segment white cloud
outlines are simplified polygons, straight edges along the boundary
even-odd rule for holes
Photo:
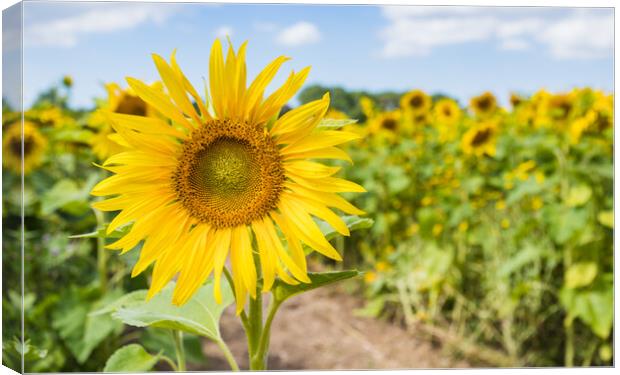
[[[523,39],[519,39],[515,38],[513,39],[506,39],[501,41],[499,45],[499,48],[503,50],[516,51],[525,50],[529,48],[530,44],[526,41]]]
[[[216,28],[215,34],[216,38],[221,38],[232,37],[233,35],[233,31],[232,27],[228,26],[222,26],[217,29]]]
[[[552,55],[558,58],[577,58],[582,59],[603,57],[609,54],[613,50],[614,40],[614,20],[613,15],[603,16],[579,12],[572,16],[558,21],[545,29],[537,36],[538,40],[549,45]]]
[[[81,37],[87,34],[96,34],[107,33],[131,29],[148,22],[161,23],[174,13],[175,8],[151,3],[137,3],[125,4],[115,3],[114,6],[95,6],[89,10],[73,15],[47,20],[43,20],[25,29],[24,41],[25,45],[38,46],[71,47],[76,45]]]
[[[285,28],[278,33],[276,40],[279,44],[286,46],[294,47],[309,44],[317,43],[321,38],[321,34],[318,28],[312,23],[302,21]]]
[[[526,8],[450,7],[406,7],[386,6],[381,11],[389,23],[378,33],[383,42],[380,56],[388,58],[430,54],[434,48],[449,45],[485,41],[495,43],[500,50],[526,50],[536,43],[545,46],[552,56],[559,59],[576,58],[592,58],[608,56],[613,52],[613,14],[607,12],[578,10],[559,13],[547,11],[536,11]]]

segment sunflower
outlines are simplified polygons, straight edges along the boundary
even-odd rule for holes
[[[497,133],[497,125],[493,122],[486,121],[475,125],[466,132],[463,136],[461,145],[464,153],[470,155],[481,156],[485,154],[491,156],[495,155],[495,145]]]
[[[452,126],[456,124],[460,120],[461,116],[461,111],[458,105],[454,100],[445,98],[440,100],[435,104],[434,109],[434,114],[435,118],[438,123],[447,125]]]
[[[495,97],[491,92],[486,92],[478,96],[472,98],[470,102],[470,106],[476,115],[480,117],[486,117],[494,113],[497,108],[497,102]]]
[[[121,114],[152,117],[157,116],[157,111],[135,94],[131,88],[124,90],[116,83],[109,83],[105,85],[108,95],[107,102],[103,105],[102,109]],[[89,123],[93,126],[97,128],[97,134],[92,138],[93,151],[100,160],[104,160],[113,155],[126,150],[126,144],[113,130],[100,111],[96,111],[90,118]],[[152,87],[161,89],[161,85],[157,83]]]
[[[325,118],[333,119],[337,119],[341,120],[344,119],[348,119],[348,116],[344,113],[338,110],[332,108],[330,109],[329,109],[325,116]]]
[[[570,94],[559,94],[551,96],[548,101],[548,112],[550,117],[554,120],[563,122],[567,120],[570,116],[575,106],[575,101],[574,95]]]
[[[309,283],[303,244],[332,259],[341,260],[341,256],[323,235],[312,216],[322,219],[343,235],[350,235],[347,226],[331,209],[337,209],[349,214],[363,213],[337,194],[343,192],[365,192],[360,185],[332,176],[340,169],[306,159],[351,159],[337,146],[360,136],[340,130],[328,130],[317,127],[329,108],[329,94],[278,116],[279,110],[298,92],[309,72],[309,67],[290,75],[282,86],[264,99],[265,89],[287,58],[278,56],[246,87],[245,42],[236,53],[231,44],[224,60],[221,42],[217,39],[212,46],[209,64],[209,101],[203,101],[179,67],[173,53],[169,64],[159,55],[152,56],[167,91],[159,91],[134,78],[126,78],[136,95],[165,116],[167,120],[107,111],[106,115],[113,127],[128,145],[128,149],[105,160],[103,167],[115,174],[95,185],[92,195],[114,197],[94,204],[95,208],[105,211],[120,211],[107,228],[107,234],[127,223],[134,222],[130,232],[107,247],[127,252],[144,239],[139,258],[132,271],[134,277],[155,263],[147,299],[159,292],[175,275],[179,274],[173,296],[173,304],[183,305],[210,275],[214,274],[215,300],[221,303],[220,280],[229,253],[238,313],[242,310],[248,295],[257,298],[257,266],[262,272],[262,292],[270,291],[276,276],[288,284]],[[286,247],[279,236],[279,231],[284,236]]]
[[[515,108],[519,107],[524,101],[524,98],[521,96],[515,93],[511,93],[510,96],[510,102],[512,107]]]
[[[397,133],[400,129],[401,125],[401,113],[398,109],[394,111],[384,112],[380,113],[375,117],[370,120],[369,131],[370,133],[375,134],[381,133],[386,134],[393,134]]]
[[[28,174],[42,163],[43,155],[47,147],[47,142],[44,137],[32,122],[23,122],[23,170],[24,174]],[[20,121],[11,124],[3,135],[3,165],[17,174],[21,174],[22,170],[22,129]]]
[[[400,104],[402,110],[411,112],[414,116],[417,115],[427,113],[430,109],[432,104],[432,100],[427,94],[420,90],[414,90],[407,93],[401,97]]]

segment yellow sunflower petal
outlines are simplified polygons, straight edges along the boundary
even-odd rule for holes
[[[214,250],[214,294],[216,301],[218,304],[222,303],[221,286],[221,276],[226,258],[229,250],[231,237],[231,228],[224,228],[216,230],[212,240],[216,243]]]
[[[141,99],[155,108],[164,115],[185,128],[190,131],[194,130],[194,126],[189,122],[187,118],[183,116],[181,112],[164,93],[158,91],[152,88],[135,78],[127,77],[126,79],[129,85]]]
[[[329,94],[325,94],[322,99],[313,101],[303,105],[288,112],[282,116],[275,122],[273,127],[270,132],[272,136],[281,136],[290,133],[294,133],[294,136],[302,136],[308,133],[317,126],[327,111],[329,104]],[[284,140],[283,137],[279,137],[278,144],[292,143]]]
[[[211,96],[211,103],[218,118],[224,118],[226,115],[225,111],[227,96],[221,94],[225,92],[224,71],[224,63],[221,44],[218,38],[216,39],[211,50],[209,66],[209,85]]]
[[[289,161],[287,160],[308,159],[329,159],[344,160],[350,163],[354,163],[346,152],[336,147],[327,147],[325,148],[317,149],[309,151],[297,153],[292,153],[284,156],[282,160]]]
[[[178,305],[184,304],[204,282],[210,273],[213,267],[213,255],[212,246],[206,247],[211,229],[208,225],[199,225],[193,229],[187,240],[188,246],[184,251],[187,255],[181,268],[180,273],[173,295],[173,304]]]
[[[183,84],[173,70],[162,57],[156,54],[151,54],[157,69],[163,81],[166,86],[171,97],[179,108],[183,111],[184,114],[194,119],[196,123],[200,123],[200,120],[192,104],[187,97]]]
[[[257,117],[257,112],[260,108],[259,104],[262,100],[265,89],[272,80],[277,72],[284,62],[288,61],[289,57],[280,56],[273,61],[266,67],[258,75],[247,90],[247,96],[245,116],[248,118],[252,119]]]
[[[330,210],[324,205],[318,202],[300,195],[286,193],[286,198],[292,200],[303,207],[307,212],[323,220],[332,226],[336,231],[345,236],[349,236],[350,234],[349,230],[345,222],[337,215]]]
[[[284,147],[281,151],[282,155],[306,152],[310,151],[338,145],[353,140],[361,138],[361,135],[355,133],[344,131],[325,130],[304,138],[299,141]]]
[[[312,248],[326,256],[339,261],[343,259],[332,245],[328,242],[318,226],[311,217],[304,209],[303,207],[290,200],[282,199],[279,206],[283,218],[287,220],[291,229],[295,234],[295,236],[299,238],[305,243]]]

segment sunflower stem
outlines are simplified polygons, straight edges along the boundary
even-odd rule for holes
[[[183,336],[182,332],[178,330],[174,330],[173,333],[175,350],[176,354],[177,362],[177,371],[182,372],[186,371],[185,351],[183,341]]]
[[[256,352],[255,356],[254,356],[257,363],[259,362],[263,364],[263,369],[267,368],[268,353],[270,340],[270,332],[272,323],[276,313],[281,303],[272,298],[270,305],[268,314],[262,332]]]
[[[238,371],[240,370],[238,365],[232,353],[227,345],[222,339],[216,341],[217,345],[219,346],[223,353],[232,371]]]
[[[105,294],[107,290],[108,279],[107,272],[107,253],[105,247],[105,239],[101,236],[97,236],[97,266],[99,278],[100,285],[102,293]],[[101,228],[104,221],[104,217],[102,212],[96,209],[93,210],[96,220],[97,224],[97,228]]]
[[[256,299],[250,298],[249,305],[249,317],[250,329],[247,333],[248,339],[248,350],[249,354],[250,370],[260,370],[265,369],[264,361],[259,360],[256,356],[260,338],[262,334],[263,327],[262,310],[262,294],[260,290],[257,290]]]

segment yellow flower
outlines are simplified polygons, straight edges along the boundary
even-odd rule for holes
[[[371,118],[375,116],[375,106],[373,102],[369,97],[363,96],[360,100],[360,106],[366,118]]]
[[[381,262],[377,262],[376,266],[376,270],[379,272],[382,272],[390,268],[388,263],[384,261],[379,261]]]
[[[108,111],[104,114],[128,146],[128,150],[108,158],[102,166],[115,174],[95,185],[92,195],[114,197],[92,204],[95,208],[105,211],[120,211],[106,229],[108,234],[125,224],[134,222],[131,230],[107,248],[128,251],[144,240],[139,258],[132,271],[134,277],[154,263],[152,279],[147,298],[151,298],[178,274],[172,302],[177,305],[183,305],[213,272],[215,301],[221,302],[221,277],[226,261],[230,257],[238,313],[242,310],[248,295],[255,299],[257,291],[257,274],[253,254],[257,254],[262,272],[262,292],[270,291],[276,277],[289,284],[309,283],[303,244],[332,259],[341,260],[341,256],[327,240],[312,217],[323,219],[342,235],[350,235],[347,226],[330,208],[336,208],[348,214],[363,213],[337,194],[344,192],[365,192],[364,187],[333,176],[339,169],[306,159],[348,159],[348,155],[336,146],[360,137],[352,133],[316,128],[328,109],[329,95],[296,108],[277,118],[279,112],[301,87],[309,72],[309,67],[290,75],[281,87],[265,98],[265,89],[287,57],[277,57],[246,87],[245,42],[237,52],[230,46],[225,60],[220,42],[216,40],[212,47],[209,64],[209,98],[203,100],[181,71],[173,54],[169,63],[156,54],[152,56],[167,91],[159,91],[134,78],[126,78],[136,95],[165,116],[166,120]]]
[[[109,83],[105,85],[108,96],[107,101],[101,111],[94,112],[89,119],[89,124],[97,129],[97,133],[91,141],[94,153],[100,160],[104,160],[109,157],[123,151],[127,150],[128,145],[118,136],[105,118],[104,113],[109,111],[121,114],[140,116],[158,117],[158,114],[155,108],[135,94],[131,88],[123,90],[117,83]],[[160,91],[163,89],[160,83],[152,84],[152,87]]]
[[[367,271],[364,275],[364,279],[365,283],[369,284],[374,282],[377,278],[377,276],[376,272],[372,271]]]
[[[510,96],[510,102],[513,108],[516,108],[522,104],[524,100],[523,99],[521,96],[515,93],[511,93]]]
[[[541,198],[537,196],[535,197],[533,197],[531,201],[531,206],[532,210],[536,211],[540,210],[543,206],[543,202]]]
[[[73,86],[73,80],[71,76],[69,75],[65,75],[62,81],[63,85],[69,88]]]
[[[504,229],[508,229],[510,226],[510,221],[507,219],[505,218],[501,220],[501,227]]]
[[[383,133],[384,134],[390,134],[397,133],[400,129],[400,123],[401,115],[400,111],[396,110],[397,111],[384,112],[373,118],[370,121],[369,131],[373,134]]]
[[[413,223],[408,227],[407,231],[407,235],[410,236],[412,236],[418,233],[419,231],[419,224],[417,223]]]
[[[23,171],[25,175],[41,165],[44,153],[47,147],[47,141],[34,124],[30,122],[23,122]],[[3,152],[3,163],[5,167],[17,174],[21,174],[22,170],[22,129],[21,122],[15,122],[7,127],[3,134],[2,150]]]
[[[432,204],[433,202],[433,198],[430,196],[424,196],[421,201],[421,205],[424,206],[428,206]]]
[[[487,117],[495,112],[497,108],[497,104],[495,96],[491,92],[486,92],[476,97],[473,97],[470,102],[470,106],[476,115],[480,117]]]
[[[462,221],[464,222],[459,223],[458,227],[458,231],[462,233],[466,232],[468,230],[469,226],[468,222],[466,221]]]
[[[520,163],[515,169],[513,172],[513,176],[518,179],[524,181],[528,179],[529,177],[529,172],[536,167],[536,163],[532,160],[528,160],[528,161]]]
[[[344,113],[335,109],[331,108],[330,108],[325,116],[325,118],[332,119],[348,119],[348,116]]]
[[[442,233],[443,229],[443,225],[439,223],[436,223],[432,228],[432,232],[433,236],[437,237]]]
[[[408,112],[409,112],[415,116],[427,113],[432,105],[432,100],[427,94],[420,90],[414,90],[407,93],[401,97],[400,104],[402,110]]]
[[[554,120],[559,121],[563,121],[568,119],[574,107],[574,95],[571,93],[567,94],[563,94],[553,95],[549,98],[548,102],[548,106],[549,116]]]
[[[545,174],[541,171],[536,171],[535,174],[535,179],[538,184],[542,184],[545,180]]]
[[[501,199],[503,200],[498,200],[495,205],[496,210],[502,211],[500,210],[505,210],[507,206],[505,200]]]
[[[455,101],[450,99],[445,98],[440,100],[435,104],[434,109],[434,115],[437,122],[444,125],[453,126],[458,123],[461,117],[461,111],[458,105]]]
[[[495,146],[497,133],[497,127],[495,123],[486,121],[478,124],[471,127],[463,136],[461,144],[464,153],[470,155],[482,156],[486,154],[490,156],[494,156],[496,150]]]

